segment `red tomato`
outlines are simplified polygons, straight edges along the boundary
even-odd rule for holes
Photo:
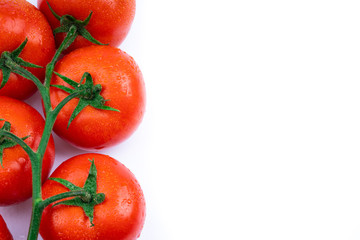
[[[55,51],[55,46],[54,39],[51,28],[46,19],[41,12],[28,2],[24,0],[0,0],[0,54],[5,51],[13,51],[28,37],[28,43],[19,57],[28,62],[45,67],[48,62],[52,59]],[[36,87],[31,81],[11,72],[10,78],[5,87],[0,90],[0,95],[3,95],[19,99],[25,99],[31,96],[36,91]],[[27,69],[42,81],[45,73],[45,68],[29,68]],[[0,83],[2,80],[2,72],[0,69]]]
[[[55,71],[79,83],[84,72],[89,72],[93,78],[94,84],[102,84],[102,90],[101,95],[107,100],[106,105],[119,110],[119,112],[105,110],[101,110],[88,106],[82,110],[72,122],[69,128],[67,128],[70,117],[78,103],[79,99],[74,99],[67,104],[61,111],[55,123],[54,130],[60,137],[68,141],[78,147],[88,149],[99,149],[116,144],[126,139],[134,132],[141,121],[145,110],[145,88],[141,72],[133,59],[126,53],[116,48],[107,46],[93,46],[85,48],[79,49],[72,52],[57,63]],[[52,87],[50,90],[51,103],[54,108],[69,94],[62,90]],[[52,84],[70,86],[57,76],[52,79]]]
[[[2,216],[0,214],[0,239],[3,240],[13,240],[13,238],[9,230],[8,229],[6,224]]]
[[[91,163],[88,161],[94,159],[97,170],[97,193],[105,193],[105,201],[94,208],[94,226],[90,227],[90,223],[89,219],[85,214],[82,208],[74,206],[57,205],[56,207],[49,206],[45,209],[41,220],[40,233],[44,240],[133,240],[138,238],[142,229],[145,218],[145,200],[140,186],[132,173],[122,164],[116,160],[108,156],[99,154],[82,154],[74,157],[62,163],[54,172],[51,177],[65,179],[82,188],[88,176]],[[55,181],[47,180],[43,186],[43,199],[68,191],[67,188]]]
[[[18,145],[10,148],[5,148],[3,154],[3,167],[0,166],[0,205],[7,205],[19,202],[27,199],[32,195],[31,163],[27,153]],[[33,108],[27,104],[20,101],[3,96],[0,96],[0,119],[3,119],[11,123],[11,132],[21,138],[29,136],[25,141],[34,151],[36,151],[40,142],[44,126],[44,121],[41,115]],[[42,174],[42,180],[44,181],[47,177],[53,164],[55,154],[53,137],[51,137],[44,156]],[[0,121],[0,128],[4,125],[4,121]]]
[[[135,0],[114,0],[110,1],[98,0],[74,0],[70,1],[66,0],[38,0],[38,7],[44,14],[49,21],[53,29],[54,29],[60,26],[59,20],[56,19],[51,12],[46,2],[48,2],[54,11],[60,16],[66,15],[71,15],[79,20],[85,20],[92,10],[93,13],[92,18],[86,28],[93,37],[104,44],[108,44],[115,47],[122,43],[129,31],[135,15],[136,4]],[[90,42],[82,37],[78,37],[75,41],[73,45],[70,46],[69,51],[79,48],[92,45]],[[56,39],[57,46],[59,46],[64,38],[65,34],[57,34]]]

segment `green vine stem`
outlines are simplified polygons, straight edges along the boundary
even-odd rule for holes
[[[56,195],[50,199],[42,200],[41,183],[41,173],[43,156],[44,156],[48,142],[50,138],[52,129],[55,122],[57,116],[62,108],[72,99],[84,93],[82,92],[75,92],[66,97],[56,108],[48,113],[46,120],[42,138],[39,145],[38,150],[35,152],[20,138],[8,131],[0,130],[0,135],[11,139],[21,146],[25,150],[29,157],[31,161],[32,169],[32,194],[33,202],[32,204],[33,208],[30,227],[29,229],[28,240],[36,240],[38,235],[42,213],[43,209],[54,201],[69,197],[78,196],[84,196],[86,191],[73,191],[62,194]]]
[[[66,48],[72,44],[78,35],[76,26],[71,26],[64,40],[56,52],[50,63],[46,66],[45,81],[43,87],[41,87],[42,91],[42,93],[39,87],[39,90],[43,99],[46,116],[52,109],[50,101],[50,98],[45,97],[45,98],[42,96],[50,96],[49,90],[50,88],[50,84],[55,65],[59,58],[61,54]]]
[[[42,212],[49,202],[42,199],[41,184],[41,173],[43,156],[44,156],[48,142],[50,138],[53,127],[57,116],[62,108],[72,99],[82,94],[78,92],[70,95],[65,98],[55,109],[48,112],[45,123],[45,127],[43,133],[36,156],[36,161],[35,158],[31,160],[32,164],[33,196],[33,208],[30,227],[29,229],[28,240],[32,240],[37,239],[38,234],[41,220]],[[60,198],[69,197],[65,194],[59,196],[55,195],[56,199]],[[84,194],[78,192],[79,195],[74,194],[77,196],[81,196]],[[36,163],[35,168],[33,164],[34,160]]]
[[[59,58],[62,52],[72,44],[78,35],[76,26],[71,26],[64,40],[57,50],[53,58],[49,64],[47,65],[46,70],[45,87],[49,88],[48,87],[50,86],[50,82],[54,69],[55,64]]]

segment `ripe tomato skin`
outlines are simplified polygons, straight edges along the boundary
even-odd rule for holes
[[[5,51],[14,51],[27,37],[28,40],[27,44],[20,56],[24,60],[43,67],[50,61],[54,54],[55,50],[55,43],[51,28],[45,17],[41,12],[28,2],[24,0],[0,0],[0,54]],[[0,89],[0,95],[7,96],[18,99],[23,100],[31,96],[36,91],[36,87],[31,81],[11,72],[10,78],[4,88]],[[26,68],[42,81],[45,73],[45,68]],[[0,84],[2,80],[2,72],[0,69]]]
[[[120,112],[105,110],[101,110],[88,106],[73,120],[68,130],[67,128],[69,119],[77,104],[79,99],[74,99],[67,104],[61,111],[54,126],[54,131],[61,137],[77,147],[85,149],[99,149],[114,145],[127,139],[136,129],[142,120],[145,109],[145,87],[141,71],[133,59],[126,53],[116,48],[107,46],[92,46],[75,50],[59,61],[55,67],[55,71],[79,83],[84,72],[89,72],[93,78],[95,84],[102,84],[102,90],[101,95],[107,100],[106,105],[119,110]],[[52,87],[50,90],[51,103],[54,108],[69,94],[62,90]],[[52,84],[70,86],[57,76],[53,76]]]
[[[103,43],[116,47],[122,43],[129,31],[135,15],[136,1],[134,0],[114,0],[110,1],[98,0],[74,0],[70,1],[66,0],[38,0],[38,7],[44,14],[49,21],[53,29],[54,29],[60,26],[59,20],[56,19],[51,12],[46,2],[48,2],[54,10],[60,17],[67,14],[72,16],[79,20],[85,20],[92,10],[93,12],[92,18],[86,28],[94,38]],[[82,37],[78,37],[73,44],[69,47],[68,51],[87,46],[94,45]],[[59,47],[66,34],[56,34],[56,43]]]
[[[23,149],[18,145],[11,148],[6,148],[3,153],[3,167],[0,166],[0,206],[8,205],[26,200],[32,195],[31,163],[29,157]],[[29,105],[18,100],[3,96],[0,96],[0,119],[4,119],[11,123],[11,131],[17,136],[21,138],[29,136],[25,141],[34,151],[37,149],[40,142],[44,126],[44,120],[40,114],[33,108]],[[46,150],[43,161],[42,177],[42,181],[45,181],[53,164],[55,155],[54,144],[53,138],[51,137]],[[2,127],[5,121],[0,121],[0,127]]]
[[[83,187],[88,175],[91,163],[88,159],[94,159],[97,170],[97,193],[105,193],[105,202],[95,206],[94,213],[93,227],[90,227],[90,222],[80,207],[59,205],[54,207],[51,205],[44,210],[41,222],[40,233],[44,240],[130,240],[134,240],[138,238],[142,229],[145,218],[145,203],[144,196],[139,184],[132,173],[122,164],[116,160],[106,155],[89,153],[76,156],[62,163],[54,172],[50,177],[62,178],[67,180],[78,186]],[[43,199],[68,191],[64,186],[54,181],[48,180],[43,184]]]
[[[0,239],[3,240],[13,240],[13,238],[2,216],[0,214]]]

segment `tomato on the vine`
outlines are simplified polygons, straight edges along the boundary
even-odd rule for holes
[[[84,48],[78,49],[72,52],[59,61],[55,67],[55,72],[59,73],[73,80],[78,83],[80,82],[84,72],[90,73],[93,79],[94,85],[101,84],[102,88],[101,95],[106,101],[106,105],[119,111],[113,111],[97,109],[91,106],[87,106],[77,115],[68,128],[69,119],[80,100],[76,99],[71,100],[60,112],[54,126],[55,133],[75,146],[86,149],[99,149],[116,144],[128,138],[136,129],[142,120],[145,109],[145,88],[142,73],[132,57],[117,48],[106,46],[92,46]],[[53,108],[57,106],[69,93],[57,88],[53,87],[50,90],[51,103]],[[62,85],[70,88],[72,87],[57,76],[53,76],[51,84]]]
[[[51,59],[55,52],[55,43],[51,28],[43,14],[31,4],[24,0],[0,0],[0,54],[5,51],[14,51],[27,37],[28,41],[19,57],[28,62],[44,67]],[[6,84],[0,91],[0,95],[7,96],[23,100],[31,96],[36,91],[36,87],[31,81],[11,72],[9,81]],[[28,68],[28,70],[41,80],[43,80],[45,72],[45,68]],[[0,69],[0,84],[2,81],[3,75]]]
[[[89,173],[91,162],[88,160],[94,160],[97,170],[97,193],[105,193],[105,201],[94,208],[93,226],[91,228],[89,219],[85,214],[82,208],[76,206],[58,205],[54,206],[50,205],[45,209],[41,220],[40,233],[44,240],[53,240],[57,239],[66,240],[133,240],[138,238],[142,229],[145,218],[145,201],[143,193],[140,186],[135,177],[125,166],[116,160],[106,155],[90,153],[76,156],[62,163],[54,172],[50,177],[64,179],[79,187],[83,187]],[[69,190],[61,184],[51,180],[47,180],[43,186],[43,198],[46,199],[57,194],[65,192]]]
[[[3,240],[13,240],[13,238],[2,216],[0,214],[0,239]]]
[[[31,197],[32,191],[32,175],[30,158],[20,145],[9,144],[8,138],[0,137],[0,150],[2,150],[2,165],[0,165],[0,205],[8,205],[26,200]],[[18,100],[3,96],[0,96],[0,128],[4,127],[5,122],[11,123],[10,131],[18,137],[23,139],[26,144],[35,151],[36,151],[39,145],[44,128],[45,123],[42,117],[34,108],[27,104]],[[55,154],[53,137],[51,137],[45,153],[42,166],[42,182],[46,179],[49,174],[54,161]],[[11,147],[6,147],[7,143]]]
[[[66,15],[70,15],[79,20],[85,20],[92,11],[93,13],[90,23],[85,27],[93,37],[104,44],[108,44],[115,47],[122,43],[129,31],[133,21],[135,14],[136,3],[135,0],[114,0],[110,1],[96,0],[74,0],[70,1],[66,0],[38,0],[39,9],[42,11],[49,21],[53,29],[54,29],[60,26],[60,22],[52,14],[47,3],[48,2],[53,10],[60,16]],[[79,36],[69,48],[68,51],[83,47],[93,45],[89,41],[84,38]],[[66,35],[62,33],[56,35],[56,41],[58,47]]]

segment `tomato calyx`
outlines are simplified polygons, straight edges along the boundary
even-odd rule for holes
[[[47,3],[51,12],[54,16],[56,19],[60,21],[60,27],[57,28],[53,30],[54,36],[58,33],[65,33],[69,32],[71,27],[76,28],[76,33],[91,42],[98,45],[107,45],[109,44],[104,44],[95,39],[87,30],[85,27],[89,24],[91,18],[93,13],[92,10],[86,19],[82,21],[77,19],[71,15],[65,14],[67,15],[60,16],[54,11],[48,2]]]
[[[82,208],[85,214],[89,219],[91,224],[90,228],[94,226],[93,220],[94,218],[94,208],[95,206],[104,202],[105,198],[105,193],[97,193],[97,172],[94,160],[88,160],[92,163],[90,168],[88,177],[85,183],[83,188],[79,187],[68,181],[64,179],[58,178],[48,178],[61,184],[67,188],[71,191],[83,191],[86,193],[82,196],[76,197],[69,200],[65,200],[55,203],[52,207],[59,205],[77,206]]]
[[[0,136],[0,163],[3,168],[3,155],[4,149],[13,147],[17,145],[18,145],[15,141],[5,136]],[[11,131],[11,123],[7,121],[5,121],[5,122],[1,129],[0,128],[0,132],[4,131],[9,132]],[[21,140],[25,140],[30,136],[26,136],[26,137],[21,138]],[[4,121],[4,119],[0,119],[0,121]]]
[[[41,68],[43,67],[25,61],[21,58],[19,56],[25,47],[28,41],[27,37],[20,45],[18,48],[11,52],[7,51],[5,51],[1,54],[0,61],[0,70],[1,68],[3,74],[3,78],[0,87],[0,89],[3,88],[8,81],[10,77],[11,72],[18,74],[26,78],[30,75],[30,77],[34,75],[22,67]]]
[[[75,89],[68,88],[62,85],[50,85],[60,89],[70,94],[79,93],[79,101],[70,118],[68,124],[68,128],[77,115],[87,106],[91,106],[98,109],[105,110],[115,111],[119,112],[119,110],[105,105],[105,103],[110,100],[106,100],[100,95],[102,88],[101,84],[94,85],[92,77],[89,73],[85,72],[82,77],[79,83],[74,81],[67,77],[55,72],[55,74]]]

